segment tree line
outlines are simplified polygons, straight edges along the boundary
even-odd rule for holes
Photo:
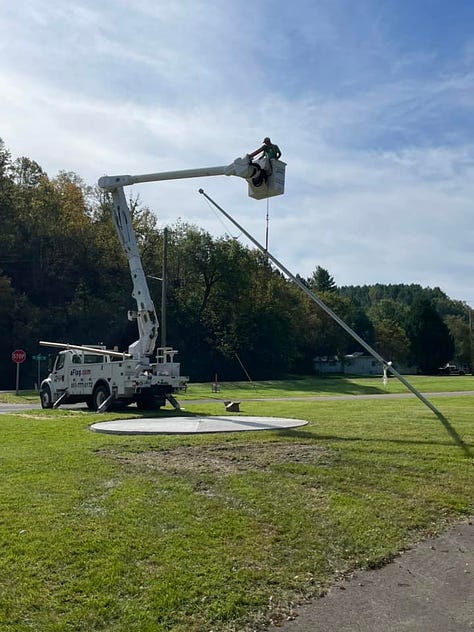
[[[25,349],[29,359],[33,354],[51,352],[38,346],[39,339],[80,344],[103,344],[123,350],[137,337],[136,324],[127,321],[126,310],[135,308],[127,263],[112,224],[108,196],[83,182],[77,174],[62,172],[51,179],[35,161],[25,157],[14,159],[0,139],[0,377],[0,388],[12,388],[15,377],[10,353],[17,348]],[[168,228],[167,269],[167,343],[178,349],[183,371],[194,381],[212,381],[217,372],[219,380],[278,378],[288,374],[311,374],[315,356],[340,356],[360,350],[354,340],[312,302],[303,292],[271,265],[265,255],[228,236],[215,238],[199,227],[178,221]],[[418,285],[377,285],[339,288],[328,271],[317,265],[310,278],[300,278],[335,312],[386,359],[416,367],[429,374],[451,359],[467,364],[471,358],[469,308],[464,302],[452,300],[438,288],[423,288]],[[131,210],[145,272],[152,277],[161,276],[164,240],[154,212],[132,199]],[[161,284],[151,277],[148,285],[159,314],[161,300]],[[32,386],[36,377],[36,366],[29,360],[23,370]]]

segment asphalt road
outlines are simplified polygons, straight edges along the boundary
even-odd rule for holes
[[[325,596],[295,609],[286,621],[276,627],[272,626],[268,631],[297,632],[468,632],[474,630],[474,517],[450,529],[438,537],[423,541],[414,548],[401,554],[390,564],[380,569],[356,572],[348,579],[333,586]]]

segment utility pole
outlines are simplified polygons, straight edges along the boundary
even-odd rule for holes
[[[470,367],[471,375],[474,368],[473,365],[473,346],[472,325],[472,311],[471,307],[468,307],[469,325],[469,330],[470,354],[469,359],[470,357]]]
[[[166,226],[163,230],[163,246],[162,269],[162,283],[161,306],[161,347],[165,347],[167,334],[166,329],[166,311],[167,281],[167,254],[168,230]]]

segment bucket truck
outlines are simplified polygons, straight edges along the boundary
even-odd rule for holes
[[[84,402],[92,410],[103,411],[113,406],[125,406],[134,402],[140,409],[155,409],[165,405],[167,399],[175,407],[180,407],[173,395],[186,387],[188,378],[180,375],[180,364],[174,361],[177,351],[170,347],[159,347],[154,358],[158,334],[159,323],[143,269],[129,209],[123,187],[139,183],[178,179],[223,175],[243,177],[248,183],[248,195],[255,199],[263,199],[284,193],[285,163],[278,160],[272,160],[271,174],[262,181],[260,167],[245,156],[226,166],[210,167],[187,170],[137,175],[103,176],[97,183],[102,190],[111,194],[113,223],[123,250],[127,258],[133,285],[132,295],[136,302],[137,309],[128,313],[129,320],[137,320],[139,338],[129,346],[127,353],[108,350],[101,346],[86,346],[44,341],[39,344],[60,349],[50,374],[40,385],[40,400],[43,408],[56,408],[62,404]]]

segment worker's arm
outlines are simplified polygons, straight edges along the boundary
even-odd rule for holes
[[[249,158],[253,158],[254,157],[260,153],[264,151],[265,147],[265,145],[263,145],[263,146],[253,152],[249,154],[248,153]]]

